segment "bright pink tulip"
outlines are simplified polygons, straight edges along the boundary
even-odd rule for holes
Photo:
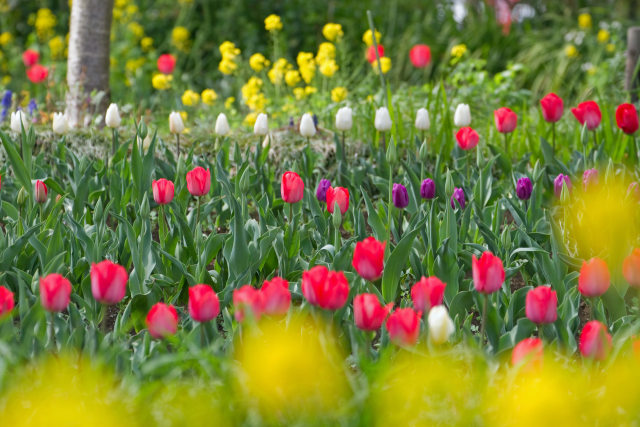
[[[0,286],[0,320],[7,315],[13,310],[14,306],[14,294],[10,290],[3,286]]]
[[[382,276],[384,265],[384,257],[386,242],[379,242],[373,237],[369,237],[357,243],[353,255],[352,265],[354,268],[364,280],[374,281]]]
[[[622,268],[623,276],[630,286],[637,288],[640,288],[640,249],[637,248],[632,251],[632,253],[624,260]]]
[[[490,294],[499,290],[501,287],[505,279],[505,273],[502,262],[499,257],[495,256],[491,252],[485,251],[479,260],[473,254],[472,258],[472,273],[475,290],[484,294]]]
[[[527,318],[534,323],[539,324],[554,323],[557,318],[557,293],[549,286],[540,286],[530,290],[527,294],[525,308]]]
[[[494,117],[496,128],[500,133],[510,133],[514,131],[517,125],[517,114],[510,109],[506,107],[502,107],[494,111]]]
[[[42,181],[41,180],[37,180],[35,184],[35,201],[38,203],[44,203],[47,201],[47,197],[48,191],[46,184]]]
[[[153,195],[155,202],[160,205],[165,205],[169,203],[173,200],[174,196],[174,186],[173,182],[163,178],[152,181],[152,185]]]
[[[415,68],[423,68],[428,66],[430,62],[431,58],[431,54],[429,46],[422,44],[418,44],[413,46],[409,54],[410,60]]]
[[[402,308],[394,311],[387,319],[386,324],[386,328],[389,334],[391,341],[402,346],[410,346],[416,343],[419,335],[421,312],[417,312],[410,308]]]
[[[163,74],[172,74],[174,70],[176,63],[176,59],[174,55],[170,54],[163,54],[158,57],[157,64],[158,71]]]
[[[524,362],[528,366],[533,368],[541,366],[543,357],[543,341],[539,338],[526,338],[520,342],[513,348],[511,362],[514,367]]]
[[[367,61],[370,63],[374,63],[377,59],[376,55],[376,51],[373,45],[372,45],[368,47],[366,54]],[[383,45],[379,44],[377,45],[378,55],[380,58],[384,57],[385,50]]]
[[[36,51],[29,49],[28,49],[23,52],[22,57],[25,68],[29,68],[38,63],[39,59],[39,53]]]
[[[326,196],[327,210],[331,213],[333,213],[335,204],[338,204],[341,214],[344,215],[348,209],[349,205],[349,194],[348,189],[341,187],[330,187],[327,189]]]
[[[463,150],[470,150],[476,147],[479,141],[479,135],[475,130],[470,127],[461,127],[456,134],[456,139],[459,147]]]
[[[304,182],[297,173],[291,171],[287,171],[282,175],[281,186],[281,196],[283,200],[287,203],[296,203],[303,199],[304,191]]]
[[[540,103],[544,120],[550,123],[556,122],[560,120],[563,114],[564,110],[563,100],[558,96],[554,93],[550,93],[543,97],[540,101]]]
[[[422,277],[411,289],[411,296],[414,308],[424,313],[428,313],[431,308],[442,304],[445,290],[446,284],[433,275],[432,277]]]
[[[91,288],[94,299],[103,304],[110,305],[118,303],[124,298],[126,291],[126,286],[128,279],[128,273],[124,267],[109,260],[105,260],[96,264],[92,264],[90,272],[91,280]]]
[[[177,332],[178,320],[178,315],[174,306],[160,302],[157,303],[151,308],[146,317],[146,324],[150,334],[153,338],[160,339],[173,335]]]
[[[599,258],[593,258],[588,261],[584,261],[581,268],[578,283],[578,289],[580,293],[586,297],[597,297],[602,295],[606,292],[610,285],[610,274],[606,262]]]
[[[615,115],[617,126],[625,133],[631,135],[637,131],[639,127],[639,122],[638,113],[634,105],[629,103],[623,103],[617,107]]]
[[[282,316],[288,312],[291,302],[291,293],[289,289],[289,282],[281,277],[275,277],[270,280],[264,282],[260,291],[262,295],[262,310],[265,315],[276,316]]]
[[[193,320],[202,323],[210,321],[216,318],[220,312],[220,305],[218,297],[215,291],[208,284],[198,284],[189,288],[188,311]]]
[[[600,109],[598,105],[595,101],[587,101],[579,104],[576,108],[570,109],[577,120],[578,120],[581,125],[585,125],[585,122],[588,130],[592,130],[596,129],[599,125],[602,117]]]
[[[379,329],[393,307],[393,303],[382,305],[375,294],[364,293],[355,296],[353,301],[354,321],[357,327],[362,330],[370,331],[374,331]]]
[[[579,348],[581,353],[584,357],[602,361],[606,359],[612,347],[612,338],[608,331],[606,326],[598,321],[594,320],[586,323],[581,333],[579,343]]]
[[[263,294],[259,291],[250,285],[244,285],[241,287],[233,291],[233,302],[235,313],[235,317],[238,322],[243,322],[246,316],[248,310],[251,316],[256,320],[258,320],[262,314],[263,300]]]
[[[186,176],[187,186],[188,190],[192,195],[197,197],[205,195],[209,193],[211,185],[211,178],[209,169],[205,169],[199,166],[188,172]]]
[[[54,273],[40,279],[40,294],[42,306],[49,312],[60,312],[66,309],[69,304],[72,287],[70,282],[60,274]]]
[[[316,266],[302,273],[302,282],[301,286],[303,294],[310,304],[329,310],[336,310],[344,306],[347,300],[349,292],[349,285],[347,280],[342,271],[331,271],[323,266]]]
[[[35,84],[40,83],[47,79],[49,71],[47,67],[39,64],[36,64],[26,70],[27,77],[31,82]]]

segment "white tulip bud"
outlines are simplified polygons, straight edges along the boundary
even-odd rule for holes
[[[425,108],[421,108],[417,111],[416,115],[415,124],[416,129],[423,131],[429,130],[430,126],[430,121],[428,112]]]
[[[302,117],[300,123],[300,129],[299,129],[301,136],[309,138],[314,136],[316,134],[316,130],[314,122],[312,117],[309,113],[305,113]]]
[[[254,134],[257,135],[266,135],[268,132],[268,119],[266,114],[262,113],[261,112],[258,116],[254,125]]]
[[[30,123],[26,114],[23,111],[19,110],[11,113],[10,120],[10,127],[13,132],[20,133],[22,132],[22,128],[24,128],[25,132],[28,131]]]
[[[386,107],[382,107],[376,110],[374,125],[376,129],[380,132],[386,132],[390,130],[392,126],[392,121],[388,110]]]
[[[69,129],[69,125],[65,113],[53,113],[52,127],[54,134],[65,134]]]
[[[172,111],[170,114],[169,118],[169,122],[170,132],[174,134],[179,134],[183,132],[185,127],[182,118],[181,114],[178,112]]]
[[[471,116],[470,109],[468,104],[458,104],[454,116],[454,122],[455,126],[459,127],[463,127],[471,125]]]
[[[224,113],[220,113],[217,118],[216,120],[215,127],[215,133],[220,136],[222,136],[227,135],[230,131],[230,127],[226,116]]]
[[[338,110],[336,117],[336,128],[340,131],[350,131],[353,125],[352,114],[352,109],[349,107],[343,107]]]
[[[105,119],[105,123],[107,127],[114,128],[118,128],[121,122],[121,118],[119,112],[118,107],[115,103],[111,103],[108,108],[106,112]]]
[[[428,316],[429,338],[433,343],[438,344],[446,342],[453,333],[455,329],[454,323],[450,317],[448,311],[444,305],[438,305],[430,309]]]

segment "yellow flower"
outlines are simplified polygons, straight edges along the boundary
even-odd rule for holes
[[[199,103],[200,97],[198,93],[188,89],[183,94],[181,98],[183,105],[188,106],[193,106]]]
[[[229,97],[225,100],[224,105],[227,110],[231,109],[235,101],[235,97]]]
[[[574,58],[578,56],[578,51],[576,47],[574,45],[570,44],[565,47],[564,51],[567,57],[572,58]]]
[[[316,67],[313,53],[307,52],[299,52],[296,60],[302,79],[308,84],[311,82],[315,74]]]
[[[57,22],[56,18],[50,9],[46,8],[42,8],[37,11],[34,25],[39,39],[44,41],[50,38],[53,34],[53,30]]]
[[[182,51],[188,51],[190,43],[189,44],[190,33],[188,29],[182,26],[178,26],[172,29],[172,44],[177,48]]]
[[[588,13],[581,13],[578,17],[578,24],[580,28],[585,29],[590,29],[592,26],[592,18],[590,14]]]
[[[126,11],[127,15],[132,16],[130,15],[135,15],[139,10],[138,6],[134,4],[131,4],[126,7]]]
[[[346,99],[348,92],[346,88],[344,87],[335,87],[331,92],[331,97],[332,101],[338,103]]]
[[[7,75],[2,77],[1,83],[4,85],[8,85],[11,81],[11,76]]]
[[[209,105],[213,105],[215,102],[218,96],[216,92],[212,89],[205,89],[201,94],[202,100],[204,104]]]
[[[224,60],[225,59],[233,60],[242,52],[235,45],[233,42],[225,41],[219,46],[219,50]]]
[[[234,61],[226,59],[223,59],[219,64],[218,69],[224,74],[229,75],[233,73],[237,68],[237,64]]]
[[[614,44],[612,43],[608,43],[606,46],[606,51],[610,53],[616,52],[615,51],[616,49]]]
[[[262,70],[270,65],[270,61],[265,58],[265,56],[260,53],[256,53],[250,56],[249,63],[250,67],[255,71],[258,72],[262,71]]]
[[[285,77],[285,81],[288,86],[292,87],[297,85],[301,80],[301,76],[298,70],[290,70],[286,72]]]
[[[186,111],[181,111],[179,112],[181,117],[184,123],[185,122],[186,122],[188,118],[188,115]]]
[[[12,41],[13,37],[11,33],[7,32],[4,32],[0,34],[0,46],[4,47],[5,46]]]
[[[53,59],[60,59],[64,57],[65,48],[65,44],[64,39],[60,36],[56,36],[49,41],[48,45]]]
[[[142,49],[146,52],[150,51],[153,47],[153,38],[149,37],[143,37],[140,43]]]
[[[299,87],[297,87],[293,89],[293,93],[295,97],[297,100],[301,100],[305,98],[306,96],[305,88]]]
[[[172,77],[171,75],[167,75],[160,73],[156,74],[152,77],[152,85],[154,89],[159,90],[166,90],[170,88],[171,86]]]
[[[278,15],[272,14],[271,15],[270,15],[264,20],[265,24],[265,29],[270,32],[273,32],[281,30],[283,26],[282,25],[281,19]]]
[[[332,42],[336,41],[336,40],[341,38],[344,35],[341,24],[332,23],[328,23],[323,27],[322,32],[323,36],[328,40]]]
[[[145,57],[140,57],[136,59],[129,59],[125,64],[125,68],[128,73],[133,74],[143,66],[144,66],[145,61]]]
[[[320,73],[327,77],[331,77],[338,71],[339,67],[335,61],[336,60],[330,59],[332,60],[327,60],[320,64],[319,69]]]
[[[136,22],[132,22],[128,24],[128,28],[129,30],[133,35],[136,39],[141,39],[144,35],[144,30],[143,26]]]
[[[257,119],[258,112],[252,112],[248,114],[247,115],[244,120],[244,123],[248,125],[249,127],[253,127]]]
[[[600,29],[597,34],[597,38],[600,43],[605,43],[609,41],[610,37],[610,32],[605,29]]]
[[[467,52],[467,48],[465,44],[459,44],[454,46],[453,46],[451,50],[451,56],[455,58],[460,58]]]
[[[368,46],[374,45],[373,44],[373,39],[372,34],[370,29],[364,33],[364,34],[362,38],[363,42]],[[380,43],[381,38],[381,34],[377,30],[375,31],[376,43]]]
[[[283,78],[286,71],[292,68],[291,64],[289,64],[285,58],[279,58],[273,65],[269,71],[268,76],[270,80],[273,84],[277,85],[281,84]]]
[[[391,59],[387,57],[382,57],[381,56],[380,61],[382,72],[384,74],[386,74],[391,68]],[[378,62],[376,59],[372,64],[373,70],[376,72],[380,71],[379,70],[378,66]]]
[[[305,94],[308,96],[317,92],[317,88],[313,86],[306,86],[305,89]]]
[[[335,45],[328,42],[324,42],[320,44],[316,58],[316,63],[321,64],[326,61],[330,60],[335,59],[336,51]]]

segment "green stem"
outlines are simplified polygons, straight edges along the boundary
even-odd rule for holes
[[[55,333],[54,318],[55,314],[53,312],[49,312],[50,316],[49,330],[50,338],[50,343],[52,347],[52,352],[55,354],[57,351],[57,347]]]
[[[165,221],[165,216],[164,205],[160,205],[159,226],[159,232],[160,244],[164,249],[164,244],[166,240],[166,236],[167,232]]]
[[[200,334],[201,346],[204,348],[206,345],[207,341],[206,336],[205,325],[206,324],[202,323],[198,326],[200,326]]]
[[[509,152],[508,141],[508,133],[504,133],[504,150],[508,157],[510,158]]]
[[[552,124],[552,140],[553,154],[555,158],[556,148],[556,124],[554,121]]]
[[[341,241],[340,228],[334,226],[334,246],[336,253],[336,255],[339,250],[341,245]],[[338,207],[337,206],[333,208],[335,209]]]
[[[118,137],[117,129],[116,128],[112,128],[112,155],[114,156],[116,152],[117,149]]]
[[[391,229],[393,217],[392,216],[392,212],[393,204],[392,195],[393,181],[392,183],[393,175],[393,169],[391,165],[389,165],[388,193],[388,238],[386,247],[386,251],[387,255],[390,251],[391,241],[391,236],[392,232]]]
[[[177,149],[178,159],[180,156],[181,151],[180,148],[180,134],[178,133],[176,133],[176,139]]]
[[[484,297],[483,304],[482,319],[480,333],[481,345],[485,344],[484,343],[486,324],[487,313],[488,301],[488,295],[484,294],[483,295],[483,299]]]

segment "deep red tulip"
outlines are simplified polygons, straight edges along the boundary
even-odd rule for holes
[[[539,324],[554,323],[557,318],[557,293],[549,286],[540,286],[530,290],[527,294],[525,308],[527,318],[534,323]]]
[[[294,172],[289,171],[282,174],[281,187],[281,196],[283,200],[287,203],[296,203],[303,199],[304,191],[304,183],[298,174]]]
[[[490,294],[499,290],[501,287],[505,279],[505,273],[502,262],[499,257],[495,256],[490,251],[485,251],[479,260],[474,254],[472,257],[472,273],[475,290],[484,294]]]
[[[479,141],[479,135],[475,130],[470,127],[461,127],[456,134],[456,138],[459,146],[462,150],[470,150],[476,147]]]
[[[7,315],[13,310],[14,306],[14,294],[10,290],[3,286],[0,286],[0,320]]]
[[[28,68],[26,73],[28,78],[31,82],[35,84],[40,83],[47,79],[49,71],[47,67],[37,64],[29,68]]]
[[[594,320],[586,323],[581,333],[579,343],[579,348],[581,353],[584,357],[602,361],[606,359],[612,347],[612,338],[608,331],[606,326],[598,321]]]
[[[526,363],[528,367],[532,367],[533,368],[541,366],[543,357],[543,341],[539,338],[526,338],[520,342],[513,348],[511,362],[514,367],[522,363]]]
[[[25,68],[29,68],[33,66],[38,63],[39,59],[39,53],[33,50],[29,49],[28,49],[23,52],[22,59],[25,66]]]
[[[413,46],[409,54],[410,59],[414,67],[419,68],[423,68],[428,66],[430,62],[431,58],[431,54],[429,46],[422,44],[418,44]]]
[[[152,181],[152,185],[153,195],[155,202],[160,205],[165,205],[169,203],[173,200],[174,196],[174,186],[173,182],[163,178]]]
[[[424,313],[428,313],[431,308],[442,304],[445,290],[446,284],[433,275],[432,277],[422,277],[411,289],[411,300],[412,298],[414,308]]]
[[[419,336],[421,312],[417,312],[410,308],[402,308],[394,311],[387,319],[386,324],[386,328],[389,334],[391,341],[398,345],[407,346],[415,345]]]
[[[59,274],[54,273],[40,279],[40,294],[42,306],[49,312],[60,312],[66,309],[70,301],[70,296],[72,289],[71,283],[66,278]]]
[[[124,298],[126,291],[126,286],[128,278],[128,273],[124,267],[108,260],[105,260],[96,264],[92,264],[90,272],[91,280],[91,287],[93,296],[99,303],[110,305],[118,303]]]
[[[150,334],[153,338],[160,339],[173,335],[177,332],[178,320],[178,315],[174,306],[160,302],[157,303],[151,308],[146,317],[146,324]]]
[[[343,215],[347,212],[349,205],[349,194],[348,189],[341,187],[330,187],[327,189],[326,196],[327,210],[331,213],[333,213],[335,204],[338,204],[341,214]]]
[[[209,193],[211,185],[211,177],[209,169],[205,169],[199,166],[188,172],[186,176],[187,186],[188,190],[192,195],[197,197],[205,195]]]
[[[375,294],[366,293],[355,296],[353,301],[354,321],[357,327],[360,329],[368,331],[374,331],[379,329],[393,307],[393,303],[382,305]]]
[[[157,67],[159,72],[165,74],[172,74],[174,70],[176,63],[176,59],[174,55],[170,54],[163,54],[158,57],[157,62]]]
[[[640,249],[637,248],[632,251],[632,253],[624,260],[622,268],[623,275],[625,279],[631,287],[640,288]]]
[[[262,295],[262,311],[265,315],[280,316],[286,314],[289,309],[291,302],[291,293],[289,289],[289,282],[281,277],[275,277],[268,281],[265,280],[260,291]]]
[[[570,109],[577,120],[578,120],[581,125],[585,125],[585,122],[588,130],[592,130],[596,129],[599,125],[602,117],[600,109],[598,105],[595,101],[587,101],[579,104],[576,108]]]
[[[373,45],[372,45],[368,47],[366,54],[367,61],[370,63],[374,63],[377,59],[376,55],[376,51]],[[377,45],[378,51],[378,55],[380,58],[384,57],[385,49],[384,51],[384,46],[380,44]]]
[[[584,261],[581,268],[578,283],[578,289],[580,293],[586,297],[597,297],[602,295],[606,292],[610,285],[610,274],[606,262],[599,258],[593,258],[588,261]]]
[[[44,203],[47,201],[47,197],[48,191],[46,184],[42,181],[41,180],[37,180],[35,184],[35,201],[38,203]]]
[[[188,310],[191,317],[194,320],[202,323],[210,321],[216,318],[220,312],[220,305],[218,297],[215,291],[208,284],[198,284],[189,288],[189,293]]]
[[[364,280],[374,281],[382,276],[384,265],[384,257],[386,242],[377,241],[374,237],[369,237],[356,244],[353,256],[352,265],[354,268]]]
[[[544,120],[550,123],[556,122],[560,120],[563,114],[564,110],[564,106],[562,98],[561,98],[554,93],[549,93],[540,100],[540,103]]]
[[[243,322],[247,314],[246,310],[248,310],[252,317],[256,320],[258,320],[262,314],[263,300],[263,294],[259,291],[250,285],[245,285],[233,291],[233,302],[235,313],[235,317],[238,322]]]
[[[637,131],[639,127],[639,122],[638,113],[634,105],[629,103],[623,103],[617,107],[615,116],[617,125],[624,133],[631,135]]]
[[[302,273],[302,282],[301,286],[303,294],[310,304],[329,310],[336,310],[342,307],[346,303],[349,292],[349,285],[347,280],[342,271],[331,271],[323,266],[316,266]]]
[[[514,131],[517,125],[517,114],[510,109],[506,107],[502,107],[494,111],[494,119],[497,131],[501,133],[510,133]]]

